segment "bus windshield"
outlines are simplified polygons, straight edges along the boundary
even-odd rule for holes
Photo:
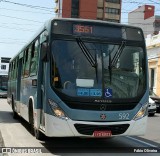
[[[53,57],[52,66],[52,81],[53,87],[62,93],[69,96],[74,97],[82,97],[111,99],[112,98],[118,99],[133,98],[140,96],[144,93],[145,87],[145,61],[144,51],[143,47],[128,45],[125,43],[114,44],[108,43],[103,43],[99,41],[82,41],[81,39],[75,40],[53,40],[52,45],[52,53]]]
[[[0,91],[7,91],[7,90],[8,76],[6,75],[0,75]]]

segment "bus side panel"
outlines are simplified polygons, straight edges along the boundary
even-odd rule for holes
[[[12,105],[11,104],[11,97],[12,99],[11,90],[11,81],[9,79],[8,83],[8,87],[7,96],[7,100],[8,104]]]
[[[36,86],[32,86],[32,80],[36,79],[36,76],[32,77],[30,77],[22,79],[21,81],[21,85],[20,100],[21,105],[20,109],[20,113],[23,118],[27,121],[29,121],[28,111],[29,109],[29,101],[30,97],[33,97],[34,101],[35,102],[36,102],[37,94],[37,88]]]
[[[17,86],[16,88],[17,84],[16,86],[17,82],[16,80],[9,80],[8,85],[8,91],[7,100],[10,105],[12,105],[12,100],[16,100],[16,94]]]

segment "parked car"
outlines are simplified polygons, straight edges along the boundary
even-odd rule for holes
[[[157,110],[155,101],[153,100],[149,97],[149,100],[148,113],[149,116],[154,116],[156,112],[156,110]]]
[[[156,95],[151,89],[149,93],[150,95],[150,99],[151,97],[152,101],[153,99],[156,104],[157,109],[157,113],[160,113],[160,96]]]

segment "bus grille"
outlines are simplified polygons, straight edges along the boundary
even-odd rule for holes
[[[102,103],[101,104],[97,103],[85,103],[75,102],[71,102],[65,101],[66,105],[69,107],[73,109],[86,110],[98,111],[100,110],[100,106],[103,105],[105,105],[106,109],[106,111],[115,111],[130,110],[134,109],[137,104],[138,103],[119,104],[114,103],[110,104]]]
[[[129,125],[129,124],[112,125],[106,125],[108,126],[104,125],[96,125],[80,124],[74,124],[74,125],[76,129],[80,134],[87,135],[92,135],[94,131],[101,131],[108,130],[106,131],[110,130],[112,133],[112,135],[117,135],[122,134],[128,129]]]

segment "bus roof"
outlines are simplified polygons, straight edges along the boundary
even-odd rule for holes
[[[22,51],[23,53],[23,50],[35,40],[39,34],[43,32],[45,29],[49,29],[51,25],[52,21],[56,20],[63,21],[68,21],[75,22],[73,21],[82,22],[92,23],[95,24],[93,23],[100,24],[106,24],[119,27],[123,27],[134,28],[142,30],[140,27],[133,26],[125,24],[111,22],[100,20],[85,19],[75,18],[52,18],[50,19],[43,24],[40,28],[32,37],[20,50],[11,60],[10,58],[10,62],[16,58]]]
[[[73,18],[53,18],[49,20],[45,23],[50,22],[54,20],[70,21],[71,21],[75,22],[73,21],[86,22],[96,23],[103,24],[107,24],[115,26],[126,27],[134,28],[141,29],[140,27],[129,25],[120,23],[116,23],[102,20],[98,20],[88,19]]]

